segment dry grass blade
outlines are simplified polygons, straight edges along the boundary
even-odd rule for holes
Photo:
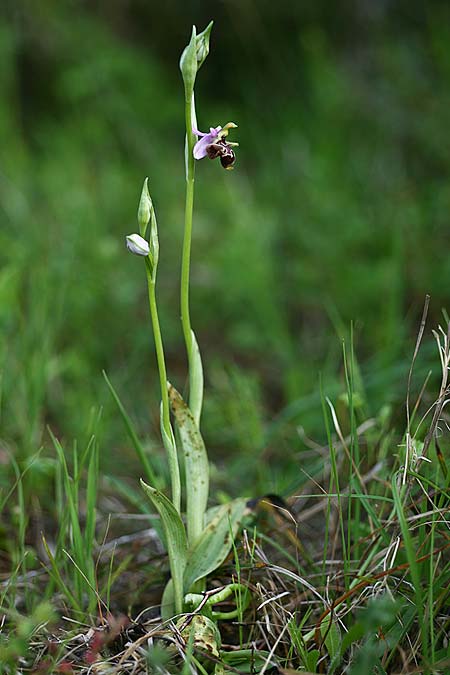
[[[404,485],[406,482],[406,477],[410,459],[412,455],[411,427],[410,404],[410,397],[412,377],[415,362],[419,351],[425,328],[428,312],[430,300],[430,297],[427,293],[425,300],[421,322],[410,367],[408,375],[406,399],[406,415],[407,419],[406,440],[406,455],[404,464],[403,481]]]
[[[446,334],[440,327],[439,332],[433,331],[438,347],[441,362],[442,376],[439,395],[435,405],[435,408],[429,430],[424,440],[422,452],[423,457],[426,457],[428,449],[432,440],[435,436],[436,430],[444,408],[448,400],[449,391],[448,384],[448,375],[450,364],[450,324],[449,322]],[[441,337],[443,341],[441,345]]]

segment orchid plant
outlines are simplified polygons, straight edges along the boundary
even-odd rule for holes
[[[209,621],[236,616],[237,610],[224,614],[213,610],[214,605],[236,592],[238,583],[213,591],[206,591],[206,577],[223,563],[233,545],[233,539],[246,512],[246,499],[238,499],[224,505],[208,508],[209,480],[209,464],[206,450],[200,431],[204,384],[202,364],[199,347],[191,326],[189,302],[189,287],[194,195],[195,162],[204,158],[218,159],[223,168],[231,170],[235,162],[234,144],[228,141],[229,131],[237,127],[233,122],[211,128],[205,134],[197,129],[194,91],[196,77],[209,52],[212,22],[198,36],[194,25],[190,41],[179,60],[184,86],[186,137],[185,150],[186,191],[184,235],[181,266],[181,283],[180,287],[181,319],[187,355],[189,379],[189,396],[188,401],[168,382],[162,336],[158,316],[156,297],[156,284],[159,255],[158,227],[153,202],[145,178],[138,210],[139,232],[126,236],[126,245],[130,252],[144,259],[147,279],[150,311],[161,387],[161,408],[160,412],[162,440],[167,454],[171,486],[170,498],[159,487],[159,482],[150,469],[146,474],[151,484],[141,481],[143,488],[159,515],[169,558],[171,578],[163,594],[162,613],[165,619],[187,611],[194,612]],[[183,454],[186,478],[183,490],[181,485],[177,439]],[[181,513],[182,495],[185,502],[186,516]],[[240,589],[248,597],[245,588]]]

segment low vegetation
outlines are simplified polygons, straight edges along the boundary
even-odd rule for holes
[[[145,178],[139,202],[136,233],[123,226],[120,234],[134,258],[118,246],[114,232],[89,231],[99,214],[89,211],[90,171],[80,180],[80,160],[71,151],[65,176],[49,161],[42,165],[49,174],[35,179],[51,186],[54,221],[42,237],[39,210],[24,239],[11,238],[10,262],[1,270],[0,283],[5,341],[2,350],[4,374],[0,490],[0,673],[68,674],[209,673],[379,675],[415,673],[444,675],[450,671],[450,580],[448,420],[450,323],[444,311],[431,336],[428,327],[437,314],[426,295],[415,344],[409,344],[407,327],[399,326],[399,303],[405,289],[393,288],[388,309],[365,347],[377,344],[384,355],[359,364],[356,327],[347,329],[335,306],[328,304],[329,315],[342,340],[342,354],[333,347],[317,386],[311,390],[312,362],[297,363],[297,351],[283,310],[283,288],[277,287],[273,249],[262,203],[245,204],[244,182],[236,182],[232,171],[248,135],[232,122],[214,127],[199,104],[212,26],[193,32],[180,60],[185,112],[185,205],[167,206],[172,159],[155,133],[151,153],[159,153],[156,174],[161,177],[161,196],[152,188],[160,179]],[[215,307],[190,267],[198,252],[191,239],[207,211],[253,222],[249,242],[223,239],[233,254],[221,261],[219,246],[204,270],[221,275],[221,292],[234,303],[246,285],[251,316],[235,323],[223,297]],[[175,259],[162,224],[169,217],[184,221],[183,239],[177,234],[182,267],[165,287],[164,261]],[[74,61],[59,86],[77,103],[95,83]],[[10,220],[30,219],[32,200],[8,186],[4,210]],[[111,171],[103,180],[113,203],[131,201],[132,185]],[[132,52],[107,66],[143,81],[146,67]],[[242,349],[231,367],[214,358],[214,339]],[[211,176],[196,181],[200,214],[193,220],[195,164],[211,160]],[[184,347],[176,343],[178,308],[172,314],[174,287],[178,282]],[[247,331],[249,317],[269,327],[257,346]],[[118,97],[110,121],[132,114]],[[394,265],[401,265],[404,243],[393,236]],[[248,265],[248,276],[225,275],[233,257],[238,268]],[[205,311],[191,318],[191,299],[198,291]],[[77,225],[68,203],[75,200],[87,217]],[[13,50],[14,32],[0,36],[3,51]],[[299,330],[308,354],[318,356],[308,345],[309,328]],[[69,221],[64,236],[52,237],[63,218]],[[39,186],[34,203],[48,214]],[[268,384],[264,402],[258,368]],[[251,355],[258,364],[252,371],[244,361]],[[77,176],[67,196],[71,167]],[[87,326],[89,308],[99,315]],[[157,358],[151,367],[148,341]],[[201,334],[208,338],[203,361]],[[111,307],[127,319],[110,317]],[[153,331],[144,330],[148,313]],[[214,317],[210,335],[204,323]],[[212,393],[204,396],[204,378]],[[157,95],[165,96],[163,79]],[[23,152],[24,166],[33,160]]]

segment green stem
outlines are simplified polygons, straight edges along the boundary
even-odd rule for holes
[[[243,599],[240,607],[228,612],[216,612],[212,611],[212,617],[218,619],[222,619],[226,620],[238,617],[249,605],[251,598],[251,594],[248,588],[240,583],[231,583],[215,593],[211,593],[207,601],[204,604],[205,593],[191,592],[185,596],[185,604],[192,607],[194,611],[203,603],[206,607],[210,608],[214,605],[224,601],[234,593],[238,593]]]
[[[191,378],[192,340],[189,301],[190,257],[191,251],[192,225],[193,215],[194,193],[195,160],[193,156],[193,150],[195,139],[192,129],[192,115],[193,95],[192,91],[186,91],[185,100],[186,142],[186,188],[185,221],[182,258],[181,281],[180,295],[181,303],[181,319],[189,366],[189,373]]]
[[[146,257],[146,268],[150,309],[160,381],[162,404],[162,425],[167,439],[174,439],[170,421],[170,412],[167,383],[167,377],[162,339],[158,315],[156,300],[156,285],[155,276],[152,272],[150,260]],[[172,497],[172,502],[179,514],[180,512],[181,496],[181,485],[178,461],[175,444],[174,442],[165,442],[166,450],[168,454],[169,470],[171,479]]]

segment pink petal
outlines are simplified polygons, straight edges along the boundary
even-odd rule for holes
[[[207,155],[206,148],[210,145],[218,140],[218,135],[222,128],[223,127],[219,126],[214,128],[212,126],[209,133],[205,134],[193,128],[193,133],[202,137],[197,141],[194,147],[193,152],[194,158],[198,160],[203,158]]]
[[[211,134],[204,135],[199,141],[196,142],[193,150],[193,154],[195,159],[199,160],[207,156],[206,148],[211,144]]]

